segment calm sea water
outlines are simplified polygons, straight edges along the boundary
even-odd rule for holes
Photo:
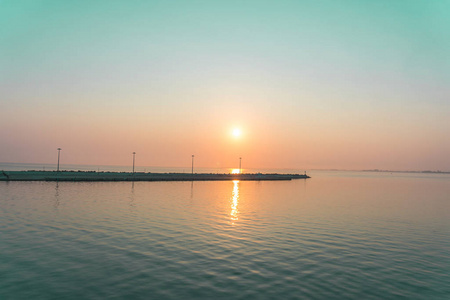
[[[335,172],[311,172],[312,179],[281,182],[125,182],[110,183],[0,182],[0,299],[293,299],[450,299],[450,175]]]

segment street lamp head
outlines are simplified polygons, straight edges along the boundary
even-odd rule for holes
[[[133,155],[137,153],[135,152],[132,153]]]
[[[57,148],[58,151],[63,150],[61,148]]]

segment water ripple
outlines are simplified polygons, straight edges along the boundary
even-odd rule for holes
[[[326,194],[322,186],[308,185],[308,197],[299,191],[297,182],[272,183],[232,182],[194,183],[61,183],[55,188],[54,183],[14,183],[1,186],[0,207],[0,299],[181,299],[209,299],[214,298],[237,299],[446,299],[450,294],[450,256],[449,203],[442,201],[448,191],[447,185],[431,183],[436,190],[434,197],[419,198],[405,207],[400,192],[409,189],[419,193],[425,183],[414,181],[383,194],[397,210],[385,210],[385,201],[377,200],[380,180],[366,180],[363,190],[336,190]],[[433,214],[419,215],[423,208],[422,201],[427,201],[427,205],[438,207]]]

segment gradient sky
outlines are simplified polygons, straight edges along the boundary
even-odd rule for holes
[[[450,1],[391,1],[114,1],[0,0],[0,162],[53,163],[56,159],[56,147],[63,147],[64,164],[128,165],[135,150],[140,165],[170,167],[190,166],[191,153],[196,155],[196,165],[203,167],[234,167],[242,155],[245,168],[313,168],[427,170],[450,170]],[[231,134],[234,127],[242,128],[242,137],[234,138]]]

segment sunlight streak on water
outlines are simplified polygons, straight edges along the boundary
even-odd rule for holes
[[[232,197],[231,210],[230,214],[232,223],[233,224],[235,223],[233,222],[238,220],[238,211],[239,191],[239,180],[233,180],[233,186]]]

